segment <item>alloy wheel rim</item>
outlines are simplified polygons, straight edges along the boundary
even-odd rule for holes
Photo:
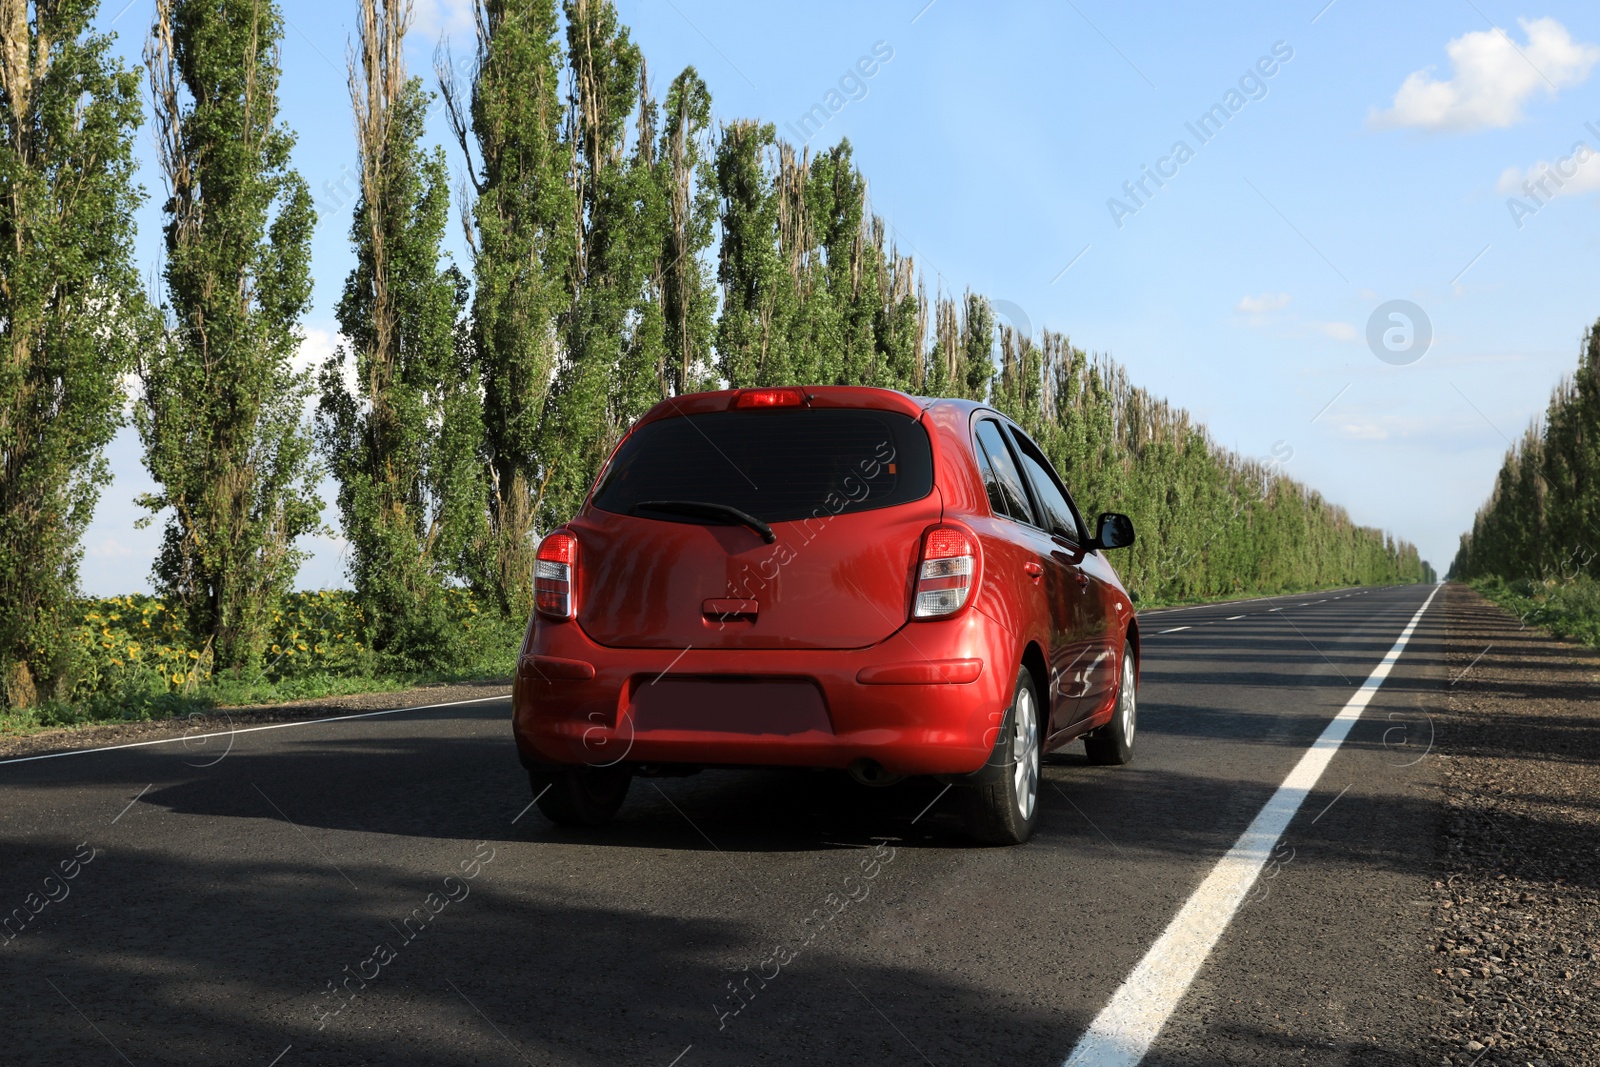
[[[1039,753],[1037,719],[1031,691],[1024,687],[1018,693],[1013,712],[1013,778],[1018,812],[1024,820],[1030,818],[1035,805],[1039,772]]]
[[[1125,744],[1132,747],[1136,726],[1136,686],[1134,670],[1134,662],[1131,656],[1125,654],[1123,672],[1121,703],[1122,732]]]

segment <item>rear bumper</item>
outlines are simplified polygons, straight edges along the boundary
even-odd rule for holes
[[[521,658],[514,684],[513,731],[522,761],[529,766],[630,763],[844,768],[866,758],[897,774],[965,774],[979,769],[987,760],[1010,697],[1016,668],[1014,642],[983,614],[969,609],[954,621],[912,623],[879,645],[859,650],[618,649],[595,644],[576,623],[537,623],[532,644]],[[678,683],[679,692],[706,692],[705,682],[725,685],[729,694],[750,696],[714,713],[715,729],[660,726],[660,715],[639,715],[662,691],[644,692],[646,686]],[[817,713],[807,722],[760,699],[776,683],[821,695]]]

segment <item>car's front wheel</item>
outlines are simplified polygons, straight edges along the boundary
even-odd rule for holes
[[[1111,721],[1085,737],[1086,752],[1091,763],[1102,765],[1122,765],[1131,762],[1134,752],[1137,712],[1136,660],[1132,648],[1125,646],[1123,651],[1121,677]]]
[[[1032,678],[1025,667],[1018,672],[1013,700],[1003,719],[997,739],[979,781],[965,788],[966,823],[969,834],[985,844],[1014,845],[1027,841],[1037,824],[1040,776],[1042,724]]]
[[[633,775],[631,770],[618,766],[601,767],[576,766],[544,769],[529,769],[530,785],[541,812],[555,824],[571,827],[591,827],[609,822],[620,808],[628,792]]]

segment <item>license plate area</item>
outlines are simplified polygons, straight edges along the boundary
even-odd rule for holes
[[[680,730],[743,734],[793,735],[812,731],[833,732],[822,693],[814,682],[797,679],[703,678],[663,678],[653,681],[647,677],[636,680],[629,709],[637,731]]]

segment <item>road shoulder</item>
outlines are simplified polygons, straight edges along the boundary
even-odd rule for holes
[[[279,704],[221,708],[184,717],[125,723],[97,723],[50,729],[24,735],[0,736],[0,760],[198,735],[245,727],[464,701],[510,694],[510,683],[504,679],[479,682],[440,684],[405,690],[326,697]]]
[[[1440,1063],[1547,1067],[1593,1063],[1600,1034],[1600,825],[1600,653],[1520,625],[1518,621],[1465,586],[1453,585],[1447,591],[1451,622],[1443,778],[1442,873],[1434,885],[1431,939],[1433,982],[1429,995],[1440,1003]]]

